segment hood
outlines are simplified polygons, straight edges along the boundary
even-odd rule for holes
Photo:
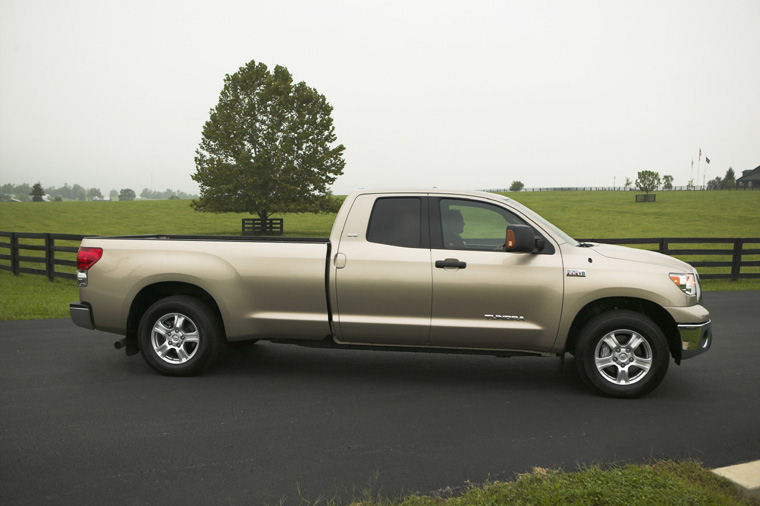
[[[592,250],[606,257],[616,259],[658,265],[669,268],[675,272],[691,272],[695,269],[687,263],[670,256],[665,255],[657,252],[615,245],[594,243]]]

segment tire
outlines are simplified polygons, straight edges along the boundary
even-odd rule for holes
[[[667,371],[670,358],[668,343],[661,329],[648,317],[640,313],[627,310],[616,310],[600,314],[589,321],[581,330],[576,346],[576,367],[581,378],[602,394],[613,397],[628,398],[638,397],[651,391],[659,385]]]
[[[189,376],[199,373],[216,358],[223,340],[223,334],[215,312],[205,302],[190,296],[179,295],[167,297],[156,302],[148,308],[141,318],[138,329],[138,336],[141,353],[148,364],[159,373],[170,376]]]

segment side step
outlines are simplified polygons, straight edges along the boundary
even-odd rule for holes
[[[555,356],[555,353],[546,353],[511,350],[478,349],[458,348],[450,348],[418,346],[380,345],[356,344],[345,344],[336,342],[330,335],[324,339],[320,340],[294,340],[272,339],[268,341],[275,343],[290,344],[312,348],[325,348],[347,350],[367,350],[401,352],[428,353],[461,354],[472,355],[487,355],[501,357],[532,356],[537,357],[548,357]]]

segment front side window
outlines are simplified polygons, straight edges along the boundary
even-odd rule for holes
[[[421,199],[417,197],[393,197],[391,198],[381,198],[375,201],[370,218],[367,234],[367,241],[396,246],[421,248]]]
[[[439,201],[443,244],[444,249],[484,250],[503,251],[505,242],[505,232],[508,224],[524,225],[526,222],[511,212],[498,206],[476,201],[443,198]]]

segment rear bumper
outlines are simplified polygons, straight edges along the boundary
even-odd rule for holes
[[[89,329],[94,329],[94,325],[92,317],[92,311],[90,305],[87,303],[69,303],[71,321],[77,325]]]
[[[681,356],[682,359],[690,358],[709,350],[712,340],[711,322],[709,319],[707,322],[699,324],[679,324],[678,327],[682,345]]]

